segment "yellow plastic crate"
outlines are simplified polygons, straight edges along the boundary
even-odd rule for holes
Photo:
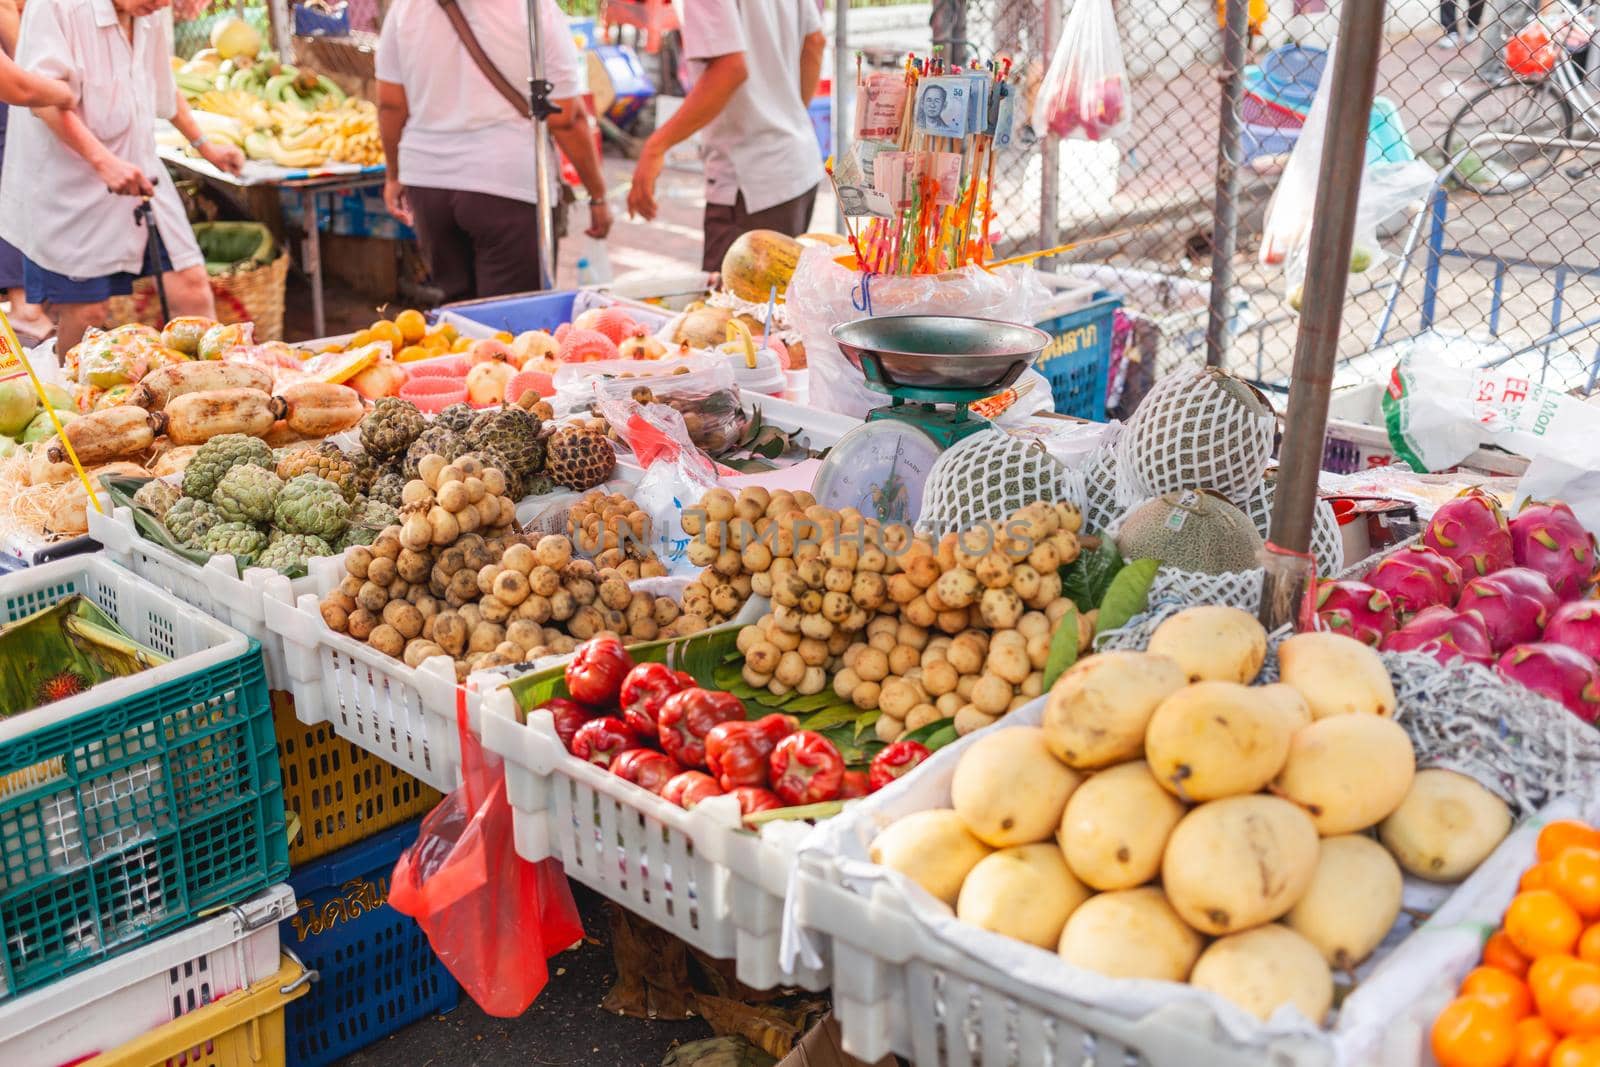
[[[294,957],[285,953],[278,973],[167,1023],[137,1039],[84,1062],[85,1067],[284,1067],[286,1060],[284,1017],[286,1004],[308,993],[312,977]]]
[[[297,719],[291,694],[274,689],[271,698],[286,809],[299,818],[300,832],[289,846],[290,867],[296,867],[426,814],[441,801],[441,794],[412,775],[336,735],[330,724],[305,725]]]

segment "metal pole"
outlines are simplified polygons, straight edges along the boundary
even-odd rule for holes
[[[1293,620],[1309,571],[1303,556],[1309,549],[1324,442],[1330,389],[1346,292],[1353,236],[1383,24],[1384,0],[1344,0],[1331,76],[1328,125],[1320,163],[1308,257],[1309,264],[1294,360],[1271,526],[1260,616],[1269,629]]]
[[[1060,137],[1046,133],[1042,142],[1041,163],[1039,248],[1052,248],[1060,244],[1058,219],[1059,195]],[[1047,63],[1053,54],[1061,27],[1061,13],[1060,0],[1042,0],[1042,56]],[[1044,270],[1051,261],[1047,259],[1035,264]]]
[[[1240,108],[1242,96],[1242,68],[1245,60],[1247,25],[1247,0],[1226,0],[1222,68],[1219,75],[1222,90],[1217,157],[1210,299],[1207,329],[1207,366],[1220,367],[1225,363],[1230,294],[1233,284],[1233,259],[1236,249],[1238,181],[1237,176],[1241,152]]]
[[[835,4],[834,37],[834,67],[831,89],[830,152],[837,168],[848,148],[849,140],[845,132],[853,120],[851,90],[854,86],[847,42],[848,3],[838,0]],[[837,232],[846,233],[844,217],[836,202],[835,225]]]
[[[553,86],[544,78],[543,34],[540,10],[541,0],[527,0],[530,65],[529,95],[535,141],[535,172],[537,193],[538,243],[537,253],[542,283],[546,288],[555,286],[554,245],[552,198],[556,196],[552,182],[551,150],[546,125],[547,116],[557,110],[549,102],[549,94]]]

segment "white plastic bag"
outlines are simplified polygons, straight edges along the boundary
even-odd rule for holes
[[[645,474],[632,492],[633,499],[650,519],[654,550],[672,575],[691,575],[699,570],[686,556],[688,540],[681,523],[683,509],[694,506],[705,493],[719,484],[715,463],[694,445],[682,415],[674,408],[664,404],[642,404],[628,398],[598,398],[597,409],[628,443]]]
[[[1329,107],[1331,76],[1326,73],[1333,68],[1336,44],[1330,42],[1322,78],[1303,126],[1267,207],[1259,256],[1260,264],[1271,266],[1285,263],[1289,256],[1308,239]]]
[[[1131,113],[1128,80],[1111,0],[1076,0],[1067,18],[1040,91],[1035,98],[1031,124],[1035,131],[1065,138],[1078,138],[1096,141],[1111,139],[1129,130]]]
[[[808,246],[803,252],[787,294],[788,316],[802,336],[810,369],[810,406],[857,418],[886,403],[885,395],[867,387],[861,373],[847,361],[830,334],[835,325],[868,317],[867,305],[873,315],[940,314],[988,318],[1032,326],[1051,296],[1031,268],[1004,268],[992,271],[973,266],[937,275],[915,276],[870,275],[864,282],[863,274],[845,268],[834,259],[835,249]],[[1032,381],[1033,387],[994,421],[1004,425],[1052,408],[1051,384],[1030,367],[1013,387],[1021,393],[1023,383]]]
[[[1422,201],[1433,184],[1436,174],[1428,164],[1418,160],[1408,162],[1368,164],[1363,173],[1351,250],[1350,273],[1358,275],[1376,268],[1386,260],[1379,241],[1379,229],[1384,222],[1398,214],[1408,213]],[[1302,232],[1300,242],[1285,265],[1286,293],[1292,294],[1303,285],[1309,251],[1310,229],[1309,223]]]

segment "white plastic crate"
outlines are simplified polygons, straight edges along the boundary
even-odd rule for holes
[[[0,1061],[11,1067],[51,1067],[72,1063],[115,1048],[222,997],[276,974],[280,965],[279,923],[295,913],[295,896],[288,885],[277,885],[245,902],[173,934],[0,1005]]]
[[[293,697],[297,719],[309,725],[328,723],[336,734],[445,793],[454,789],[459,781],[460,748],[457,730],[457,702],[464,703],[476,731],[479,701],[477,695],[458,685],[449,657],[433,657],[415,669],[325,625],[320,612],[319,597],[336,586],[344,571],[339,556],[310,560],[310,575],[294,584],[282,575],[269,574],[264,583],[265,624],[284,649],[285,687]]]
[[[1085,1063],[1162,1067],[1282,1065],[1286,1067],[1422,1067],[1433,1062],[1423,1054],[1432,1020],[1478,957],[1483,934],[1496,926],[1533,854],[1537,829],[1547,819],[1600,812],[1595,801],[1559,800],[1518,827],[1468,880],[1452,888],[1406,878],[1405,904],[1433,915],[1427,926],[1412,928],[1405,912],[1374,958],[1361,966],[1361,984],[1344,1000],[1333,1028],[1314,1032],[1279,1021],[1265,1028],[1222,999],[1176,983],[1113,980],[1067,966],[1053,954],[974,927],[961,926],[936,902],[865,858],[865,845],[880,828],[913,811],[949,806],[950,779],[964,749],[988,731],[1038,724],[1045,704],[1043,697],[936,753],[914,776],[856,804],[823,826],[804,843],[789,920],[805,938],[820,930],[832,940],[834,1009],[846,1052],[870,1062],[893,1052],[923,1067]],[[938,928],[939,921],[959,928],[956,937]]]
[[[107,514],[89,512],[90,535],[101,543],[110,558],[212,616],[260,642],[265,660],[269,687],[279,691],[287,688],[282,642],[265,626],[265,582],[277,573],[269,568],[248,568],[241,576],[232,555],[217,555],[201,566],[142,536],[128,507],[117,507]],[[292,580],[291,589],[296,593],[312,591],[308,578]]]
[[[518,722],[514,698],[503,688],[487,695],[482,721],[484,746],[504,758],[508,798],[513,810],[518,855],[533,862],[553,856],[561,861],[566,874],[714,957],[735,960],[738,980],[756,989],[795,984],[817,991],[829,985],[828,965],[785,972],[779,963],[782,910],[794,849],[775,842],[773,830],[761,836],[741,831],[735,801],[713,798],[689,812],[564,750],[548,712],[530,711],[526,725]]]

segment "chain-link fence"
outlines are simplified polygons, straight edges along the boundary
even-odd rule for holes
[[[1450,345],[1451,359],[1504,363],[1538,379],[1587,392],[1593,384],[1600,319],[1600,211],[1592,169],[1600,160],[1600,96],[1587,25],[1559,0],[1546,0],[1543,29],[1528,30],[1535,11],[1528,0],[1401,0],[1388,6],[1367,155],[1370,168],[1417,158],[1447,178],[1378,225],[1375,246],[1357,255],[1352,277],[1341,339],[1340,383],[1384,382],[1400,348],[1421,338],[1470,339]],[[1115,0],[1131,88],[1133,130],[1114,145],[1068,142],[1002,158],[996,181],[1008,251],[1112,235],[1057,259],[1076,272],[1101,263],[1096,279],[1155,300],[1129,299],[1137,317],[1171,331],[1169,294],[1182,292],[1192,313],[1196,291],[1209,287],[1216,189],[1222,36],[1214,0]],[[1298,294],[1279,264],[1260,265],[1263,216],[1303,126],[1337,28],[1338,13],[1318,0],[1255,0],[1244,90],[1233,299],[1225,301],[1229,366],[1268,385],[1286,385],[1296,336]],[[1035,77],[1048,58],[1047,26],[1059,26],[1072,0],[935,0],[930,12],[931,37],[954,57],[1028,56]],[[1158,337],[1152,346],[1161,370],[1205,355],[1192,329],[1178,346]]]

